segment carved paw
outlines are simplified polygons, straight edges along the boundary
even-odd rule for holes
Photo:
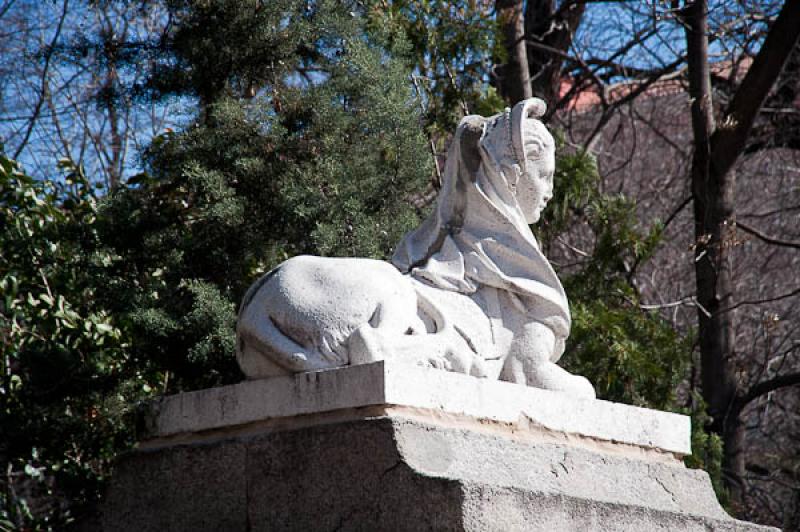
[[[564,392],[574,397],[594,399],[596,396],[594,388],[590,382],[584,377],[572,374],[551,362],[546,362],[527,372],[527,384],[533,386],[550,390]]]
[[[450,371],[466,374],[477,377],[487,377],[488,373],[484,359],[466,348],[455,350],[448,351],[448,359],[450,363]]]
[[[564,390],[576,397],[595,399],[596,395],[595,389],[588,379],[582,376],[576,375],[570,375],[572,381],[569,386],[569,389]]]
[[[347,340],[348,353],[350,365],[355,365],[378,361],[386,359],[386,354],[384,348],[373,327],[368,324],[364,324],[352,333]]]
[[[420,366],[427,367],[449,371],[453,371],[452,361],[446,356],[431,355],[424,358],[417,362]]]

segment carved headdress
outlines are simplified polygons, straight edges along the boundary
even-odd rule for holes
[[[515,195],[516,185],[525,173],[527,165],[542,157],[546,150],[553,149],[553,139],[539,120],[546,110],[546,104],[537,97],[519,102],[513,109],[491,117],[467,116],[460,123],[450,147],[436,208],[420,226],[406,235],[398,245],[392,260],[395,266],[429,285],[470,295],[484,285],[513,293],[532,317],[549,325],[562,337],[569,333],[570,317],[566,295],[552,267],[542,253]]]

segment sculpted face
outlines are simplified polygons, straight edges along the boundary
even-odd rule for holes
[[[525,219],[528,224],[533,224],[539,221],[542,211],[552,197],[553,187],[553,177],[555,170],[554,142],[552,137],[538,121],[530,127],[530,134],[526,134],[525,149],[527,161],[525,172],[518,182],[516,195],[519,205],[525,215]]]

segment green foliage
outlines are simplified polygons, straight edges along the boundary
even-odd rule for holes
[[[451,133],[464,114],[464,106],[472,113],[485,101],[487,94],[485,84],[492,49],[497,40],[498,27],[491,13],[493,9],[493,2],[476,2],[472,0],[444,1],[432,0],[369,1],[373,24],[394,28],[410,43],[410,49],[407,57],[414,70],[418,87],[426,101],[426,121],[430,134],[437,138]]]
[[[658,409],[675,409],[673,392],[683,375],[688,348],[668,325],[655,316],[645,314],[631,305],[620,304],[604,299],[591,300],[593,295],[572,290],[573,331],[568,342],[567,368],[580,374],[588,376],[595,385],[599,396],[605,399]]]
[[[565,289],[570,299],[574,325],[568,343],[564,363],[569,370],[588,377],[595,384],[599,398],[660,409],[675,409],[673,393],[685,370],[690,350],[690,345],[656,314],[644,312],[639,306],[638,292],[631,281],[633,270],[652,255],[661,235],[661,226],[657,223],[647,231],[640,229],[635,216],[634,205],[624,197],[605,195],[598,190],[598,176],[594,160],[588,153],[577,152],[559,155],[554,183],[554,197],[545,215],[539,235],[545,247],[550,246],[556,238],[570,230],[592,244],[580,266],[564,276]]]
[[[253,1],[249,0],[214,0],[199,2],[192,0],[164,0],[173,23],[157,49],[144,94],[154,97],[196,95],[203,104],[213,103],[227,95],[243,95],[251,90],[269,86],[292,64],[314,56],[316,52],[309,26],[312,13],[307,10],[309,2],[298,0]]]
[[[107,311],[94,305],[96,286],[102,282],[104,267],[116,259],[98,247],[96,195],[80,169],[64,159],[59,165],[66,174],[62,183],[38,182],[26,175],[16,163],[0,153],[0,316],[0,424],[3,436],[0,448],[3,470],[0,495],[0,526],[48,528],[69,522],[82,506],[93,501],[108,470],[110,460],[132,437],[123,418],[142,391],[134,385],[120,386],[127,379],[136,382],[127,375],[124,334]],[[67,493],[73,505],[31,505],[29,501],[56,501]]]
[[[147,170],[110,198],[101,208],[102,239],[127,260],[114,264],[115,286],[105,299],[114,315],[125,316],[133,331],[132,357],[145,367],[170,372],[170,390],[198,388],[241,379],[232,355],[236,304],[254,278],[292,255],[305,253],[386,258],[399,238],[419,221],[410,199],[424,189],[431,166],[404,63],[395,59],[408,53],[404,38],[379,25],[369,31],[358,3],[279,1],[255,9],[252,2],[223,0],[204,3],[175,2],[171,4],[177,24],[169,38],[174,61],[164,61],[150,86],[157,87],[163,76],[172,79],[171,66],[186,84],[169,89],[186,91],[193,86],[202,107],[197,123],[178,133],[168,133],[156,139],[145,155]],[[231,53],[248,65],[224,63]],[[246,86],[259,87],[255,94],[242,88]],[[245,27],[249,35],[236,37]]]
[[[730,493],[724,486],[722,469],[723,451],[723,442],[720,436],[706,429],[711,420],[707,413],[707,406],[699,393],[693,391],[692,396],[694,407],[690,412],[682,412],[691,415],[692,430],[691,439],[692,454],[683,459],[685,463],[689,468],[703,469],[709,474],[714,490],[721,505],[730,512]]]

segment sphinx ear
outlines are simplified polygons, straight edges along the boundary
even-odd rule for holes
[[[524,146],[524,156],[526,160],[534,161],[542,158],[544,154],[546,148],[545,144],[542,139],[536,138],[526,139]]]

